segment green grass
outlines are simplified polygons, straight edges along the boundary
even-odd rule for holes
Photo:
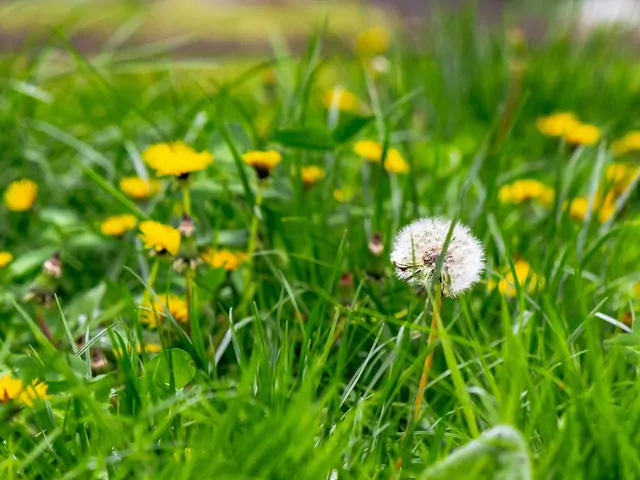
[[[539,44],[511,46],[501,30],[476,29],[472,12],[436,18],[410,39],[397,30],[388,56],[390,72],[372,79],[345,48],[327,50],[323,28],[318,27],[301,56],[292,55],[282,41],[273,41],[274,56],[241,72],[216,74],[222,61],[175,59],[163,48],[122,47],[91,57],[80,56],[59,33],[49,44],[0,58],[0,186],[27,177],[40,186],[35,208],[23,214],[0,208],[0,250],[13,252],[14,261],[0,271],[0,369],[26,381],[46,380],[51,398],[31,408],[0,403],[0,479],[67,479],[310,478],[462,478],[636,478],[640,467],[640,379],[637,374],[640,337],[608,322],[638,309],[639,196],[633,183],[611,221],[600,225],[596,214],[581,222],[569,217],[559,200],[547,209],[531,203],[506,206],[497,199],[500,186],[518,178],[536,178],[564,193],[563,199],[594,195],[612,158],[608,145],[638,124],[639,65],[618,31],[597,32],[578,43],[556,29]],[[193,177],[191,197],[199,245],[247,250],[252,223],[257,226],[256,255],[236,272],[200,268],[193,289],[191,336],[175,324],[163,338],[139,322],[141,303],[152,262],[132,231],[119,241],[102,235],[98,226],[105,216],[128,212],[177,226],[181,190],[167,180],[164,193],[147,204],[135,205],[118,191],[118,180],[145,168],[139,154],[148,144],[178,139],[215,154],[214,164]],[[430,312],[422,295],[396,279],[387,256],[397,229],[414,219],[433,215],[461,219],[484,242],[488,257],[484,282],[459,299],[444,299],[441,318],[448,329],[440,335],[422,417],[413,423],[412,410],[426,349]],[[601,143],[574,151],[534,129],[537,116],[567,109],[604,130]],[[36,307],[20,300],[44,261],[58,249],[65,267],[56,302],[44,315],[56,343],[55,347],[39,332]],[[413,169],[409,175],[389,176],[374,165],[367,166],[351,152],[352,142],[370,138],[399,149]],[[247,149],[280,148],[284,158],[265,190],[257,224],[253,204],[257,191],[255,174],[238,160]],[[504,277],[518,257],[526,259],[541,280],[535,290],[518,285],[514,299],[488,289],[486,282]],[[366,106],[358,115],[341,113],[333,126],[319,99],[324,91],[337,83],[357,94]],[[185,294],[185,279],[162,262],[152,295]],[[291,168],[311,164],[327,167],[325,179],[305,190]],[[262,69],[276,67],[275,96],[268,96],[261,83]],[[126,347],[140,343],[163,343],[166,352],[154,356]],[[386,251],[378,258],[366,246],[375,231],[380,231]],[[521,81],[508,67],[515,60],[527,63]],[[90,362],[100,352],[110,363],[97,371]],[[342,187],[348,200],[339,204],[332,195]],[[352,285],[340,280],[351,273]]]

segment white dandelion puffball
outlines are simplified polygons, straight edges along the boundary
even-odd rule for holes
[[[412,285],[423,287],[428,287],[433,280],[438,258],[442,251],[452,222],[437,218],[424,218],[415,221],[401,229],[395,239],[390,259],[396,269],[397,276],[402,280]],[[472,287],[474,283],[478,282],[484,268],[484,251],[482,243],[471,233],[470,229],[461,223],[457,223],[453,229],[452,236],[443,260],[440,278],[442,285],[442,291],[445,296],[454,297],[462,293]]]

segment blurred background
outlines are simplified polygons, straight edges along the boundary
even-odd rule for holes
[[[327,27],[330,40],[337,43],[352,41],[354,33],[373,25],[400,26],[408,33],[416,30],[425,20],[442,10],[454,11],[472,7],[480,24],[516,24],[524,30],[528,38],[544,38],[547,20],[559,18],[584,29],[615,22],[635,28],[640,18],[640,0],[525,1],[511,0],[481,0],[474,2],[458,0],[367,0],[353,1],[279,0],[32,0],[25,1],[0,0],[0,51],[12,51],[44,43],[51,36],[59,35],[69,39],[77,50],[89,53],[116,46],[128,46],[161,40],[169,43],[176,54],[261,55],[271,53],[273,41],[285,41],[294,52],[303,49],[309,34],[325,19],[329,19]]]

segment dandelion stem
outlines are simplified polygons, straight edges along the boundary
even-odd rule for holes
[[[414,413],[413,417],[414,421],[418,420],[420,416],[421,407],[424,401],[426,389],[433,360],[434,353],[434,349],[432,348],[425,360],[417,394],[414,406]],[[441,282],[436,282],[435,294],[430,333],[428,339],[428,348],[432,347],[437,335],[437,328],[439,321],[442,298],[441,291]]]
[[[51,333],[47,325],[45,320],[43,311],[41,305],[36,305],[36,319],[39,326],[41,330],[47,339],[53,344],[53,338]]]
[[[186,285],[185,289],[186,301],[187,313],[187,317],[186,330],[187,336],[191,337],[191,322],[192,288],[192,280],[194,271],[192,269],[188,268],[185,274]]]
[[[255,199],[254,210],[250,230],[247,254],[247,265],[245,269],[244,288],[243,295],[246,295],[249,290],[249,285],[253,271],[254,263],[253,255],[255,251],[256,247],[259,223],[261,216],[261,212],[260,210],[262,202],[264,190],[264,182],[259,181]]]
[[[159,261],[160,260],[156,259],[151,269],[147,282],[147,288],[144,293],[143,298],[142,304],[145,305],[148,303],[150,293],[153,288],[158,273],[159,267]]]
[[[189,186],[187,182],[182,180],[181,185],[183,196],[183,213],[187,215],[191,216],[191,204]]]

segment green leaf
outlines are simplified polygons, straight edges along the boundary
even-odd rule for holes
[[[334,149],[336,145],[330,132],[323,128],[312,128],[294,129],[289,129],[279,130],[273,133],[271,140],[286,147],[299,148],[313,150],[330,150]]]
[[[85,315],[90,319],[93,313],[93,312],[97,310],[101,303],[106,291],[106,284],[102,282],[95,287],[81,294],[75,296],[72,302],[65,309],[65,314],[69,321],[75,323],[81,315]]]
[[[344,143],[350,140],[373,120],[376,117],[372,116],[363,117],[357,116],[338,125],[331,133],[332,140],[339,144]]]
[[[174,349],[166,350],[161,354],[154,357],[148,364],[147,369],[156,385],[163,390],[170,390],[173,376],[173,384],[176,389],[183,389],[194,377],[196,371],[193,360],[189,354],[183,350],[175,348]]]

